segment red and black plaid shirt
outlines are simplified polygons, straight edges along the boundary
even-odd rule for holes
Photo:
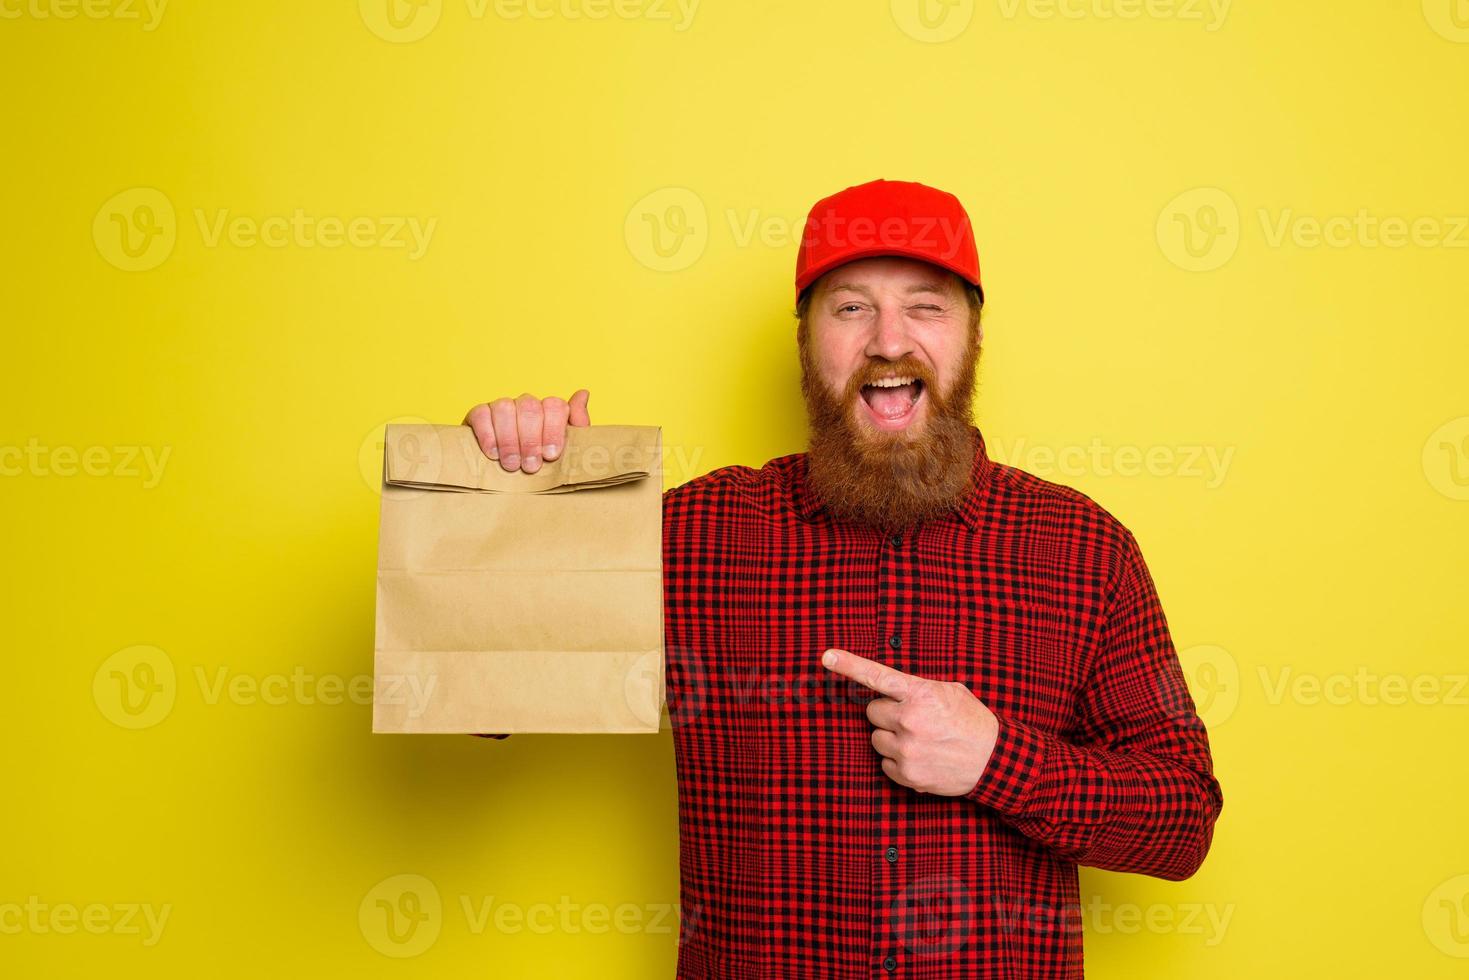
[[[1070,978],[1084,975],[1077,864],[1178,880],[1192,875],[1205,857],[1222,803],[1206,733],[1190,697],[1152,581],[1131,532],[1083,494],[989,460],[977,428],[973,488],[956,511],[893,537],[829,516],[806,484],[804,453],[773,459],[761,469],[727,466],[664,493],[666,692],[678,771],[682,921],[678,966],[679,978]],[[881,769],[863,707],[874,695],[822,668],[819,655],[830,646],[845,649],[924,678],[963,682],[998,716],[999,737],[986,771],[965,798],[925,795],[891,781]]]

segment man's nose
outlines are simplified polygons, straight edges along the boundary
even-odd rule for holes
[[[892,308],[880,308],[876,317],[865,353],[870,357],[897,360],[910,353],[913,349],[912,339],[905,319],[900,309]]]

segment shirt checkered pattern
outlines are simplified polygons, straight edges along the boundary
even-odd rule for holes
[[[825,513],[805,481],[806,454],[779,457],[758,468],[727,466],[664,493],[665,620],[668,706],[678,771],[682,921],[677,969],[680,978],[1072,978],[1084,975],[1078,864],[1178,880],[1192,875],[1207,854],[1222,802],[1206,734],[1191,698],[1151,578],[1131,532],[1087,496],[990,460],[976,427],[973,486],[955,511],[894,536]],[[922,677],[964,683],[995,712],[1000,725],[997,744],[983,776],[964,798],[925,795],[891,781],[881,769],[863,706],[875,695],[824,670],[818,657],[835,646]]]

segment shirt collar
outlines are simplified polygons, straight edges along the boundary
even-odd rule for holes
[[[989,458],[982,434],[976,426],[971,425],[975,448],[971,471],[971,487],[955,507],[953,512],[966,527],[974,531],[979,525],[983,499],[994,470],[995,465]],[[807,481],[808,453],[798,455],[798,464],[792,472],[792,495],[795,508],[799,516],[806,521],[812,521],[826,509]]]

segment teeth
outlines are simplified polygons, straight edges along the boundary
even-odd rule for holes
[[[908,377],[891,377],[877,380],[869,384],[874,387],[895,387],[913,383],[915,379]]]

